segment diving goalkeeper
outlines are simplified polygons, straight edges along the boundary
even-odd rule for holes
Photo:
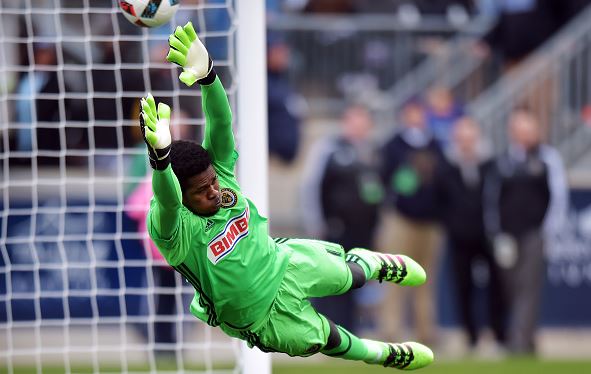
[[[346,255],[340,245],[322,241],[297,239],[273,239],[268,236],[267,219],[260,215],[255,205],[242,194],[234,173],[237,157],[232,130],[232,116],[225,90],[216,74],[207,51],[199,40],[191,22],[179,28],[169,37],[170,49],[167,60],[184,67],[179,79],[189,87],[196,82],[201,86],[203,110],[206,118],[203,145],[183,140],[172,141],[169,129],[170,108],[162,102],[157,106],[151,94],[141,100],[140,124],[153,170],[152,183],[154,193],[147,220],[149,234],[168,263],[194,286],[195,293],[190,309],[191,313],[210,326],[218,326],[228,335],[241,339],[265,352],[282,352],[294,356],[309,356],[319,352],[325,355],[401,369],[418,369],[433,362],[433,353],[426,346],[413,342],[397,344],[360,339],[315,311],[307,298],[341,294],[362,286],[369,280],[387,281],[403,286],[416,286],[425,282],[426,276],[421,266],[406,256],[378,254],[364,249],[353,249]]]

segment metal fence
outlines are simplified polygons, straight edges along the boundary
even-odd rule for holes
[[[281,34],[291,49],[292,57],[289,71],[291,84],[308,98],[313,113],[334,114],[342,104],[342,99],[352,91],[357,81],[387,95],[382,97],[382,111],[392,109],[399,98],[413,89],[435,79],[444,66],[458,65],[455,50],[447,47],[448,41],[458,34],[480,34],[488,25],[480,19],[459,25],[450,23],[445,17],[436,16],[424,17],[417,23],[407,24],[395,14],[387,15],[350,15],[342,16],[286,15],[269,21],[268,32]],[[449,50],[449,56],[433,56],[434,50]],[[396,88],[401,78],[404,83]],[[411,79],[406,75],[415,72]],[[399,95],[399,89],[405,92]]]

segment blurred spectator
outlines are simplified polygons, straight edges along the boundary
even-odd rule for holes
[[[488,319],[499,349],[505,344],[505,327],[506,307],[499,275],[499,270],[493,258],[492,250],[485,232],[482,202],[483,202],[483,179],[491,165],[487,160],[486,152],[478,126],[471,118],[464,117],[454,125],[452,139],[447,155],[448,163],[438,170],[437,181],[438,193],[442,215],[442,223],[446,232],[452,263],[452,279],[455,283],[461,324],[467,336],[470,349],[474,351],[478,340],[478,319],[474,312],[476,304],[475,293],[477,285],[473,275],[477,269],[488,274]]]
[[[556,0],[559,4],[558,8],[562,10],[561,14],[562,16],[562,22],[568,22],[572,18],[576,16],[587,7],[591,4],[591,0],[566,0],[560,1]]]
[[[303,99],[295,94],[289,82],[287,73],[290,59],[290,49],[281,36],[270,32],[267,37],[267,65],[268,119],[268,131],[269,153],[285,162],[290,162],[295,159],[300,141],[300,122],[303,109]]]
[[[450,9],[454,8],[454,7],[463,9],[465,13],[471,12],[474,7],[473,0],[418,0],[412,2],[416,3],[421,12],[425,14],[445,14],[450,12]]]
[[[427,118],[428,126],[433,135],[443,148],[446,149],[450,143],[452,134],[452,128],[457,120],[463,115],[463,109],[456,101],[451,91],[446,86],[437,85],[430,88],[426,96],[426,100]]]
[[[460,9],[466,14],[474,9],[473,0],[382,0],[378,1],[372,0],[302,0],[306,5],[306,11],[314,13],[388,13],[393,14],[398,11],[404,11],[404,7],[413,7],[417,13],[432,15],[449,15],[450,11]]]
[[[508,341],[511,352],[519,354],[535,354],[535,338],[540,305],[541,291],[544,281],[545,270],[543,228],[546,221],[549,225],[558,224],[558,220],[552,217],[560,217],[566,203],[566,186],[565,175],[560,157],[556,150],[540,142],[542,138],[538,122],[528,110],[518,108],[509,116],[508,127],[510,144],[508,150],[497,158],[491,171],[485,181],[485,222],[487,231],[494,239],[494,253],[496,261],[502,268],[502,277],[508,299],[510,315]]]
[[[50,44],[43,44],[35,43],[33,46],[33,61],[29,61],[30,65],[34,66],[34,69],[24,74],[19,83],[16,92],[21,98],[16,104],[16,118],[18,123],[25,124],[30,128],[22,128],[18,130],[18,151],[31,151],[33,148],[33,142],[32,127],[39,121],[55,122],[60,120],[58,98],[59,89],[57,72],[51,68],[56,66],[56,53],[54,45]],[[36,101],[37,94],[54,94],[57,96],[52,100],[40,99]]]
[[[314,13],[352,13],[354,10],[354,0],[307,0],[307,3],[304,9],[305,12]]]
[[[175,315],[176,304],[175,291],[176,285],[175,272],[167,263],[147,234],[147,215],[149,208],[151,199],[153,195],[152,191],[151,178],[147,178],[131,193],[126,202],[126,212],[128,216],[138,223],[138,231],[142,236],[142,240],[146,253],[146,257],[152,260],[151,265],[151,269],[153,279],[154,301],[149,304],[154,305],[155,309],[149,313],[155,313],[155,320],[153,325],[154,335],[154,342],[156,345],[156,354],[161,357],[173,356],[175,351],[174,344],[176,340],[177,323],[168,321],[166,319],[173,319]]]
[[[93,100],[93,110],[94,114],[91,119],[98,121],[108,121],[128,119],[132,119],[132,114],[137,107],[137,99],[126,97],[120,98],[107,96],[120,90],[124,92],[144,92],[144,83],[141,70],[115,69],[117,62],[115,49],[120,47],[114,42],[98,42],[101,52],[101,64],[111,67],[94,67],[92,71],[92,80],[95,96]],[[94,141],[97,148],[121,148],[133,144],[124,144],[123,140],[129,138],[129,127],[124,127],[124,137],[118,136],[118,129],[111,122],[110,126],[101,127],[101,122],[94,125]],[[121,87],[117,87],[119,78]]]
[[[122,121],[136,119],[139,102],[137,98],[145,90],[142,70],[117,68],[118,60],[126,62],[128,54],[133,53],[133,50],[122,48],[118,41],[110,41],[101,41],[97,43],[99,56],[95,56],[96,62],[100,61],[100,65],[93,65],[90,73],[92,82],[92,99],[88,105],[81,106],[73,116],[74,121],[89,121],[89,139],[93,139],[88,146],[92,149],[120,149],[133,146],[132,126],[122,126]],[[103,153],[94,154],[94,160],[96,167],[104,169],[111,169],[117,165],[112,159],[117,156]],[[120,91],[127,93],[122,97],[114,94]],[[135,91],[137,97],[132,96]]]
[[[316,149],[308,161],[307,176],[304,186],[302,199],[306,216],[303,222],[308,235],[343,245],[345,252],[355,247],[372,248],[375,228],[378,216],[378,207],[383,195],[377,165],[377,156],[370,140],[374,124],[370,114],[364,106],[353,105],[346,108],[342,116],[340,133],[335,136],[330,136],[317,144]],[[315,300],[314,304],[329,318],[351,330],[357,330],[355,296],[360,290],[352,293]]]
[[[16,102],[16,121],[26,126],[17,131],[17,150],[22,151],[30,151],[34,149],[42,152],[47,151],[52,151],[56,153],[52,155],[43,154],[37,157],[38,163],[44,165],[59,165],[60,161],[59,152],[63,146],[67,148],[81,148],[86,144],[84,128],[64,127],[65,140],[60,132],[60,122],[65,122],[71,110],[68,100],[63,97],[60,92],[68,91],[68,87],[62,76],[61,83],[57,67],[57,60],[56,45],[48,43],[33,43],[33,53],[28,62],[34,69],[24,74],[17,87],[17,94],[23,98]]]
[[[383,0],[379,1],[369,0],[357,0],[353,3],[356,13],[381,14],[388,13],[393,14],[396,12],[401,3],[401,0]]]
[[[437,221],[438,214],[435,181],[435,172],[444,159],[440,146],[428,129],[425,110],[421,102],[412,99],[403,106],[401,116],[401,130],[383,146],[381,157],[382,163],[381,175],[386,189],[385,211],[383,215],[378,247],[381,251],[406,254],[420,263],[429,275],[427,283],[412,292],[415,299],[411,309],[419,341],[429,344],[433,343],[436,335],[434,281],[437,277],[437,262],[440,244],[440,230]],[[378,330],[385,334],[384,338],[394,342],[404,337],[399,336],[403,330],[404,312],[408,310],[406,300],[408,289],[398,287],[386,287],[386,299],[380,309],[381,317],[381,325]]]
[[[500,54],[504,61],[506,68],[510,68],[519,62],[549,38],[561,25],[565,20],[563,14],[565,9],[563,1],[551,0],[502,0],[494,3],[498,17],[495,26],[484,36],[484,47],[481,51],[486,53],[486,48],[491,48]]]

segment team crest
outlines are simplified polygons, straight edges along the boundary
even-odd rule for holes
[[[237,203],[237,196],[236,192],[231,189],[227,188],[223,188],[222,190],[221,188],[221,206],[225,208],[230,208],[234,207]]]

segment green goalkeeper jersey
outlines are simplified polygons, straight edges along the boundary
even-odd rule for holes
[[[206,119],[206,125],[203,146],[209,153],[219,181],[222,202],[220,210],[214,215],[209,217],[198,216],[183,206],[180,185],[170,166],[162,171],[154,170],[152,179],[154,194],[151,204],[147,222],[149,234],[166,260],[192,284],[196,291],[190,310],[196,317],[213,326],[224,323],[234,328],[247,329],[267,315],[282,281],[289,259],[288,253],[280,249],[268,235],[267,219],[260,215],[254,204],[242,194],[234,173],[235,164],[238,157],[234,144],[231,110],[222,83],[216,78],[213,84],[202,87],[202,103]]]

